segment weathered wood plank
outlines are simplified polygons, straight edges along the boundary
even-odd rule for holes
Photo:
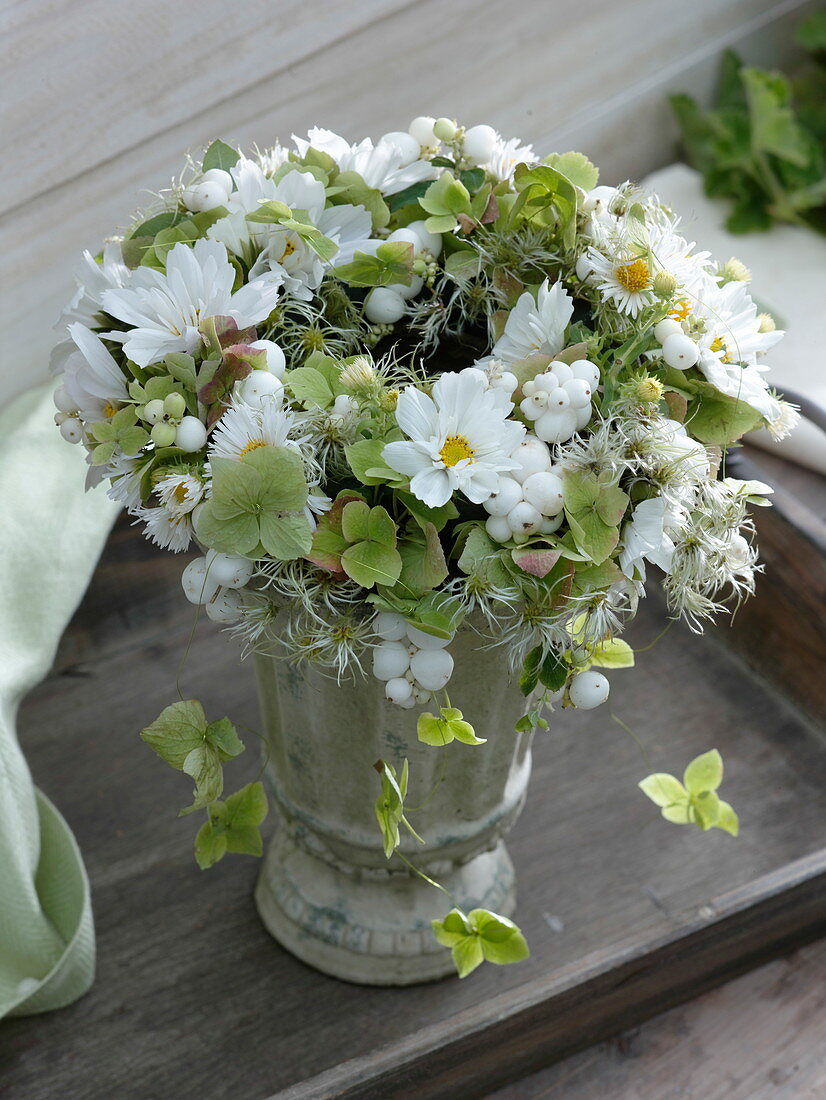
[[[674,159],[677,141],[664,95],[670,90],[690,89],[706,95],[716,76],[719,49],[734,42],[752,61],[781,63],[798,14],[812,4],[798,0],[699,0],[694,6],[675,9],[664,20],[659,0],[641,0],[631,9],[602,0],[589,0],[579,19],[557,18],[542,0],[529,0],[508,10],[507,34],[502,33],[503,9],[493,0],[458,0],[446,7],[435,0],[420,0],[281,71],[121,151],[114,147],[106,160],[43,194],[31,187],[32,199],[0,219],[4,263],[0,321],[4,334],[4,368],[0,373],[0,389],[11,395],[43,375],[53,338],[48,327],[71,295],[71,273],[83,248],[97,249],[103,237],[128,220],[140,192],[165,187],[181,165],[184,152],[219,136],[245,144],[270,142],[320,123],[353,137],[402,127],[416,112],[451,113],[470,123],[486,120],[547,150],[580,146],[603,166],[607,180],[637,177]],[[262,38],[275,55],[281,49],[274,25]],[[82,109],[73,118],[73,129],[82,133],[88,125]],[[120,14],[140,11],[140,7],[109,6]],[[33,375],[11,368],[22,359]]]
[[[826,939],[767,965],[611,1041],[581,1053],[493,1094],[488,1100],[593,1100],[604,1097],[661,1100],[669,1096],[701,1096],[706,1100],[814,1100],[826,1095]]]
[[[99,978],[87,998],[63,1012],[0,1026],[0,1087],[11,1100],[145,1098],[271,1095],[333,1071],[337,1087],[357,1088],[349,1061],[378,1096],[427,1096],[423,1079],[468,1097],[575,1048],[687,997],[799,936],[811,936],[824,916],[822,851],[826,843],[826,759],[810,728],[717,642],[674,628],[640,658],[634,674],[613,676],[612,707],[646,747],[648,761],[605,711],[564,713],[537,742],[531,796],[510,844],[520,883],[519,917],[534,950],[530,965],[480,970],[471,980],[405,990],[362,989],[311,972],[268,939],[251,904],[256,863],[237,857],[204,875],[190,858],[196,822],[173,816],[189,793],[189,782],[157,761],[135,732],[171,700],[192,616],[177,591],[182,559],[154,553],[123,525],[115,532],[81,611],[64,639],[54,673],[26,702],[21,717],[23,739],[36,779],[61,807],[78,836],[91,875],[99,945]],[[670,827],[662,821],[634,784],[647,770],[676,770],[714,743],[727,759],[725,792],[742,816],[740,839]],[[211,715],[229,713],[246,729],[258,726],[252,671],[210,623],[199,625],[182,681],[183,692],[201,697]],[[661,600],[651,595],[629,638],[641,649],[661,630]],[[242,783],[257,771],[254,751],[228,770],[228,783]],[[424,1061],[428,1030],[439,1033],[434,1061]],[[492,1029],[492,1011],[521,1022]],[[478,1058],[485,1078],[472,1075]],[[455,1065],[468,1071],[457,1084]]]

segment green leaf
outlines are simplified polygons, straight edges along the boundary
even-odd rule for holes
[[[483,909],[473,909],[468,916],[471,923],[477,930],[480,939],[485,960],[498,965],[507,965],[521,961],[530,956],[530,950],[523,934],[516,924],[507,918]]]
[[[567,515],[569,526],[578,549],[597,565],[608,558],[619,542],[619,528],[606,525],[596,512],[583,511],[576,514],[571,513]]]
[[[191,776],[195,783],[194,800],[191,806],[179,812],[183,815],[203,807],[219,798],[223,789],[223,774],[218,750],[203,740],[199,745],[193,748],[187,756],[182,767],[183,772]]]
[[[333,205],[344,203],[363,206],[371,214],[373,230],[379,230],[387,226],[390,220],[390,209],[396,209],[411,199],[404,198],[412,188],[389,197],[386,202],[379,189],[369,187],[361,176],[356,171],[344,171],[337,174],[335,181],[337,192],[331,199]],[[426,188],[427,184],[417,184],[412,186]]]
[[[539,675],[543,657],[543,651],[542,646],[537,646],[526,655],[520,675],[519,682],[520,689],[523,695],[528,696],[535,690],[539,682]]]
[[[595,474],[585,471],[566,469],[563,475],[563,499],[566,510],[573,513],[577,513],[593,506],[599,498],[601,488],[600,483]]]
[[[370,511],[369,505],[364,500],[355,500],[346,504],[342,512],[341,518],[342,534],[349,544],[368,539],[368,531]]]
[[[705,390],[692,402],[689,415],[689,424],[692,436],[704,443],[727,445],[739,439],[742,435],[758,426],[763,419],[762,414],[744,402],[727,396],[717,391],[711,392]]]
[[[383,545],[392,547],[396,546],[396,525],[384,507],[376,506],[369,510],[367,529],[367,536],[370,541]]]
[[[546,654],[539,667],[539,681],[547,690],[557,691],[564,687],[568,677],[569,670],[567,664],[560,655],[551,650]]]
[[[477,745],[485,743],[485,739],[479,739],[470,723],[465,721],[462,713],[458,708],[442,707],[438,717],[428,712],[421,714],[417,722],[417,735],[419,740],[426,744],[438,747],[444,746],[456,740],[468,745]]]
[[[452,956],[459,978],[464,978],[474,971],[484,960],[484,955],[480,938],[474,933],[457,941],[452,948]]]
[[[203,157],[202,166],[204,172],[217,168],[229,171],[238,161],[240,156],[239,151],[219,140],[215,140],[207,149]]]
[[[398,550],[402,560],[402,569],[395,588],[404,595],[416,598],[438,587],[448,577],[448,567],[442,546],[435,526],[431,523],[426,523],[421,530],[409,529],[406,535],[398,542]]]
[[[254,515],[242,512],[226,518],[216,513],[216,501],[213,499],[205,501],[196,521],[196,536],[202,544],[219,552],[243,556],[249,555],[257,546],[260,540],[259,533],[259,523]]]
[[[629,497],[618,486],[608,485],[601,488],[599,496],[595,504],[596,513],[604,523],[610,526],[618,526],[629,504]]]
[[[723,763],[720,754],[715,748],[692,760],[684,771],[684,785],[691,794],[697,794],[707,791],[716,791],[722,782],[723,774]]]
[[[638,785],[641,789],[654,804],[660,807],[664,807],[688,801],[688,793],[681,783],[672,775],[665,773],[654,773],[640,781]]]
[[[227,838],[223,832],[216,832],[210,819],[200,828],[195,841],[195,856],[199,867],[203,870],[210,868],[222,858],[227,850]]]
[[[571,183],[587,192],[596,187],[599,179],[599,171],[593,163],[582,153],[572,151],[562,154],[552,154],[544,159],[546,163],[566,177]]]
[[[436,941],[447,947],[452,947],[456,942],[472,933],[472,929],[465,915],[459,910],[454,907],[443,920],[433,920],[431,924]]]
[[[752,68],[744,68],[740,74],[746,93],[750,115],[752,148],[757,151],[770,153],[800,167],[807,166],[809,155],[804,133],[797,122],[789,105],[790,95],[790,86],[782,74],[766,72]]]
[[[296,368],[285,374],[284,383],[298,401],[306,407],[314,407],[327,408],[334,402],[334,395],[330,386],[323,374],[314,368],[305,366]]]
[[[387,241],[378,246],[375,255],[356,251],[352,262],[333,268],[334,274],[349,285],[359,287],[373,287],[400,283],[406,286],[411,284],[414,254],[413,246],[409,242],[397,241]]]
[[[419,204],[427,213],[436,217],[449,217],[454,225],[458,214],[471,214],[470,194],[464,184],[455,178],[450,171],[445,171],[437,180],[430,184],[425,193],[419,200]]]
[[[399,578],[402,566],[401,556],[395,548],[368,541],[363,541],[348,547],[342,556],[342,567],[350,578],[363,587],[368,588],[376,584],[393,586]]]
[[[152,724],[141,731],[140,736],[156,753],[159,757],[178,770],[182,770],[185,762],[191,751],[203,742],[208,727],[203,708],[196,699],[178,702],[166,707]]]
[[[590,654],[590,664],[596,667],[619,669],[633,667],[635,663],[634,652],[628,643],[621,639],[610,639],[599,643]]]
[[[345,455],[354,475],[361,483],[367,485],[381,484],[388,479],[369,474],[368,470],[382,467],[382,453],[387,442],[386,438],[363,439],[344,447]],[[396,472],[390,471],[394,476]]]
[[[249,452],[242,460],[242,464],[253,468],[260,476],[263,484],[258,499],[265,508],[280,511],[293,511],[303,508],[307,502],[309,490],[303,469],[303,463],[299,454],[290,448],[275,446],[264,446]]]
[[[261,544],[267,554],[280,561],[292,561],[305,556],[311,552],[313,532],[308,519],[303,514],[293,515],[275,515],[266,513],[260,516],[259,527],[259,536]]]
[[[720,801],[715,791],[707,790],[699,794],[691,796],[691,806],[697,823],[703,830],[707,830],[716,824],[720,813]]]
[[[514,174],[514,184],[519,196],[510,213],[510,222],[516,226],[523,220],[540,228],[558,228],[563,245],[569,249],[573,247],[576,237],[576,221],[577,199],[575,187],[563,174],[548,165],[527,166],[518,165]]]
[[[720,828],[736,837],[739,832],[739,822],[738,817],[733,809],[726,801],[719,800],[719,814],[715,827]]]
[[[235,757],[244,751],[245,746],[238,736],[235,727],[229,718],[225,717],[210,724],[205,731],[205,740],[217,750],[222,761],[226,761]]]

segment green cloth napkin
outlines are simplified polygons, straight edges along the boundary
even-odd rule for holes
[[[16,717],[21,698],[47,674],[61,635],[84,592],[118,509],[101,487],[85,494],[83,449],[64,442],[54,424],[51,385],[26,392],[0,415],[0,719],[0,1016],[33,1014],[68,1005],[87,991],[94,977],[95,945],[88,879],[77,844],[67,824],[50,800],[35,788],[16,735]]]

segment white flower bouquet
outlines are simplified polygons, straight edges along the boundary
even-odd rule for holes
[[[85,260],[80,288],[64,316],[68,339],[55,350],[57,422],[64,437],[87,448],[90,486],[103,481],[157,545],[182,553],[195,542],[202,552],[182,572],[185,595],[252,648],[322,665],[338,677],[362,671],[384,682],[388,705],[416,710],[410,735],[437,748],[455,740],[480,747],[471,720],[450,703],[451,641],[459,626],[478,632],[480,646],[501,646],[526,700],[520,730],[545,727],[548,707],[596,707],[609,697],[606,669],[633,665],[633,653],[619,636],[638,606],[650,564],[660,569],[671,612],[695,628],[753,590],[757,557],[746,505],[766,503],[769,487],[724,476],[725,449],[758,425],[782,437],[795,423],[796,412],[766,385],[762,357],[782,335],[748,296],[748,272],[736,259],[719,266],[684,238],[676,214],[633,185],[599,186],[597,169],[578,152],[539,158],[516,140],[505,141],[491,128],[420,117],[407,130],[352,145],[325,129],[249,157],[218,141],[128,231]],[[223,798],[223,765],[243,748],[229,719],[208,723],[198,702],[174,703],[142,735],[160,756],[195,779],[194,809],[207,810],[195,851],[204,868],[229,851],[259,853],[266,799],[260,783]],[[689,765],[683,783],[668,775],[650,776],[640,784],[669,821],[737,831],[736,814],[716,794],[723,768],[713,749]],[[528,951],[516,925],[493,913],[453,911],[433,928],[465,974],[484,958],[507,963]],[[382,790],[376,809],[388,859],[398,847],[407,776],[380,762]]]

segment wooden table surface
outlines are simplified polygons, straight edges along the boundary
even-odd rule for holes
[[[222,1098],[353,1096],[478,1096],[512,1080],[501,1067],[520,1065],[519,1045],[546,1026],[547,1046],[533,1046],[522,1060],[524,1072],[678,1003],[761,960],[762,926],[756,917],[730,933],[719,959],[713,962],[716,915],[740,911],[756,889],[768,899],[770,954],[826,927],[823,868],[826,845],[826,757],[813,725],[712,636],[698,637],[676,625],[639,657],[635,672],[613,675],[611,710],[629,724],[649,757],[603,710],[566,714],[537,740],[530,798],[509,843],[520,883],[519,919],[533,947],[530,965],[483,969],[471,978],[406,990],[363,989],[311,972],[268,938],[251,903],[256,861],[233,856],[206,874],[190,858],[196,821],[174,817],[189,782],[159,762],[136,735],[175,695],[175,681],[193,618],[177,587],[183,559],[153,552],[124,522],[114,531],[88,593],[64,639],[54,669],[24,705],[19,728],[35,779],[63,810],[80,843],[91,878],[98,939],[98,978],[90,994],[68,1010],[0,1025],[0,1095],[4,1100]],[[713,1049],[724,1033],[686,1007],[662,1018],[618,1046],[600,1048],[514,1086],[508,1095],[584,1097],[727,1096],[674,1048]],[[680,770],[692,756],[714,744],[728,761],[724,792],[741,814],[741,838],[668,826],[635,787],[649,770]],[[184,693],[202,698],[208,713],[228,713],[246,727],[258,725],[252,669],[212,624],[201,623],[182,677]],[[660,633],[664,614],[659,595],[652,593],[628,637],[641,652]],[[562,990],[581,1027],[560,1039],[568,1019],[542,1018],[542,990]],[[589,1015],[589,998],[609,970],[625,965],[597,1025]],[[799,1014],[806,1019],[818,1002],[806,982],[813,965],[801,964],[791,985],[800,990]],[[672,1050],[659,1070],[615,1055],[626,1050]],[[231,768],[233,785],[256,773],[254,752]],[[673,1059],[672,1093],[634,1083],[659,1079]],[[648,970],[633,963],[643,947],[653,952]],[[378,1065],[392,1086],[370,1085]],[[735,1004],[723,989],[710,1004]],[[630,1014],[622,991],[637,990]],[[787,1006],[787,1036],[798,1008]],[[783,939],[786,913],[797,916]]]

